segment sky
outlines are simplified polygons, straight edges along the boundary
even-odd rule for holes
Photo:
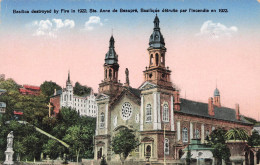
[[[163,1],[155,0],[124,0],[31,0],[0,0],[1,9],[0,16],[0,74],[5,74],[6,78],[12,78],[19,84],[39,85],[46,81],[52,81],[64,87],[69,70],[71,74],[71,80],[93,88],[94,92],[98,92],[98,85],[104,77],[103,67],[105,55],[108,51],[109,41],[112,33],[115,39],[115,49],[119,57],[119,78],[121,82],[125,83],[125,69],[129,68],[130,85],[137,89],[143,82],[143,72],[149,62],[147,49],[150,35],[152,35],[155,12],[141,12],[142,8],[152,11],[160,10],[157,14],[160,20],[160,28],[165,40],[167,50],[166,55],[166,65],[172,70],[171,79],[180,91],[182,98],[203,102],[207,102],[209,97],[213,97],[213,93],[216,87],[220,90],[222,106],[234,108],[237,102],[240,106],[240,112],[244,115],[260,120],[260,33],[260,2],[256,0],[192,0],[167,0]],[[120,9],[137,9],[138,13],[120,12]],[[188,12],[192,9],[206,9],[210,12]],[[32,10],[38,10],[51,11],[51,13],[32,13]],[[178,10],[177,12],[162,12],[163,9]],[[100,9],[110,10],[109,13],[100,12]],[[90,14],[90,9],[98,11]],[[222,9],[228,12],[218,12]],[[30,13],[20,13],[26,10]],[[114,8],[118,12],[111,12]],[[14,10],[21,12],[14,14]],[[58,9],[58,13],[53,12]],[[65,14],[65,10],[70,11]]]

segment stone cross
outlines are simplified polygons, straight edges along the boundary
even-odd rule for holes
[[[50,103],[47,105],[49,108],[49,117],[51,117],[51,107],[53,107]]]

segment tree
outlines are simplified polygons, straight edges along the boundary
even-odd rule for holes
[[[221,160],[224,159],[222,160],[228,161],[231,155],[230,150],[225,143],[217,143],[212,146],[215,149],[211,152],[213,152],[213,156],[218,160],[217,164],[221,164]]]
[[[76,156],[77,164],[79,161],[80,154],[84,153],[89,147],[93,145],[93,143],[92,139],[94,135],[94,130],[86,126],[75,125],[70,127],[69,127],[64,138],[62,139],[66,142],[69,143],[70,147],[70,151]]]
[[[248,134],[244,129],[240,128],[233,128],[229,130],[228,131],[225,135],[225,138],[228,140],[248,140],[248,136],[249,138]]]
[[[127,128],[124,128],[120,130],[119,131],[112,140],[111,147],[112,145],[112,151],[113,149],[114,153],[119,155],[120,156],[121,164],[123,165],[130,152],[136,148],[139,144],[138,138],[137,140],[133,132],[134,131]]]
[[[91,88],[87,87],[88,86],[83,86],[78,82],[76,82],[74,87],[73,90],[74,94],[80,96],[82,96],[90,93],[91,92]]]
[[[225,135],[227,131],[219,128],[220,129],[215,129],[210,135],[209,139],[209,143],[213,149],[212,154],[213,152],[213,156],[217,159],[217,164],[221,164],[222,160],[221,162],[222,159],[226,161],[228,161],[230,156],[231,156],[230,151],[226,144],[225,143],[226,139]]]
[[[227,131],[223,129],[217,128],[219,129],[214,129],[216,130],[212,131],[209,137],[209,141],[210,139],[209,143],[211,144],[224,143],[225,143],[225,135]]]
[[[49,138],[48,143],[44,144],[43,147],[43,153],[44,153],[50,156],[50,159],[55,159],[59,157],[59,155],[64,153],[65,151],[65,147],[60,144],[60,143],[55,140],[51,139],[50,140]]]
[[[40,85],[41,92],[46,96],[48,97],[48,98],[54,94],[54,90],[57,89],[55,90],[60,90],[62,89],[61,86],[60,86],[54,82],[50,81],[44,81],[44,83]]]
[[[259,133],[255,130],[251,133],[253,134],[248,138],[248,145],[251,146],[260,146],[260,137]]]

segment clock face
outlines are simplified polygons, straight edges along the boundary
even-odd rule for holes
[[[127,120],[130,119],[130,118],[132,114],[132,107],[130,103],[126,102],[122,105],[122,107],[121,116],[123,120]]]

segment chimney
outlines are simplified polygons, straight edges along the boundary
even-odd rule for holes
[[[214,112],[213,99],[211,96],[208,100],[208,113],[210,116],[214,116],[216,114]]]
[[[178,111],[180,111],[180,101],[179,94],[179,90],[175,90],[177,91],[174,91],[174,109]]]
[[[54,89],[54,96],[55,96],[57,92],[56,93],[56,89]]]
[[[239,104],[235,104],[236,118],[238,120],[240,120],[240,113],[239,108]]]

